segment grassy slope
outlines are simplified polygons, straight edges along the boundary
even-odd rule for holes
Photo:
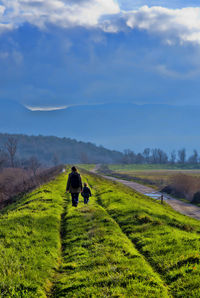
[[[59,176],[56,180],[24,197],[16,204],[11,205],[1,214],[0,221],[0,291],[2,297],[45,297],[51,289],[50,295],[54,297],[93,297],[97,296],[128,297],[166,297],[172,295],[176,297],[200,297],[200,267],[199,263],[200,229],[199,222],[179,214],[167,206],[162,206],[157,202],[146,198],[123,186],[83,172],[83,181],[88,181],[91,186],[94,195],[91,200],[89,206],[84,206],[82,200],[78,208],[71,208],[70,199],[64,194],[66,181],[65,175]],[[62,231],[60,240],[60,227]]]
[[[141,254],[145,256],[154,269],[159,273],[169,287],[173,295],[177,297],[200,297],[199,287],[200,279],[200,265],[199,267],[200,257],[199,253],[200,245],[200,227],[198,221],[187,217],[176,212],[166,205],[162,206],[159,202],[148,199],[143,196],[138,194],[131,190],[116,183],[107,182],[103,179],[94,176],[89,178],[91,185],[95,186],[99,198],[99,202],[120,226],[122,230],[136,246]]]
[[[10,206],[4,210],[0,217],[0,289],[1,297],[46,297],[46,292],[51,286],[50,280],[54,274],[54,270],[58,265],[58,260],[60,256],[60,218],[63,208],[63,199],[60,193],[64,192],[63,175],[54,181],[38,189],[32,193],[24,197],[17,203]]]
[[[107,213],[103,208],[96,203],[97,198],[94,196],[89,206],[84,206],[81,202],[77,209],[68,206],[68,211],[64,219],[63,263],[60,269],[60,275],[54,289],[54,297],[132,297],[168,297],[167,290],[160,278],[152,269],[141,254],[136,250],[132,243],[122,231],[118,225]]]

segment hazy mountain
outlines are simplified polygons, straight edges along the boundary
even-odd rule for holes
[[[6,101],[0,103],[0,128],[1,132],[16,133],[52,135],[74,138],[85,141],[90,141],[111,148],[121,150],[125,148],[130,148],[134,150],[141,150],[146,147],[159,147],[167,150],[176,149],[184,146],[188,149],[197,148],[200,144],[199,118],[200,110],[200,106],[181,106],[159,105],[136,105],[127,103],[119,104],[110,104],[78,106],[71,107],[63,110],[53,111],[30,111],[16,102]]]
[[[0,148],[4,148],[4,146],[9,138],[13,138],[17,139],[17,147],[16,158],[19,160],[28,160],[31,156],[37,157],[39,161],[43,164],[50,165],[55,165],[63,163],[67,164],[68,163],[118,163],[122,161],[123,155],[122,153],[117,151],[109,150],[101,146],[97,146],[91,143],[82,142],[67,138],[60,138],[53,136],[31,136],[16,134],[0,134]]]

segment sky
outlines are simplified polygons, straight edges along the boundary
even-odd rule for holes
[[[200,83],[200,7],[199,0],[171,0],[166,1],[152,0],[50,0],[0,0],[0,101],[14,100],[35,110],[44,109],[61,108],[72,105],[80,105],[108,103],[165,104],[180,105],[199,105]]]

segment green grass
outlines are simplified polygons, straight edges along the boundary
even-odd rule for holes
[[[125,234],[121,230],[117,223],[111,218],[103,208],[96,203],[97,198],[94,196],[89,206],[84,206],[82,202],[77,209],[68,205],[67,212],[64,218],[63,258],[63,262],[61,267],[59,276],[53,292],[55,297],[150,297],[168,297],[167,290],[160,278],[152,269],[141,254],[139,254],[135,247]]]
[[[63,175],[54,181],[21,198],[17,203],[13,204],[4,210],[0,217],[0,289],[1,297],[46,297],[46,293],[50,289],[52,276],[55,274],[54,270],[58,265],[58,261],[60,257],[60,217],[63,210],[63,199],[61,195],[64,190]]]
[[[199,169],[199,167],[197,164],[196,168],[194,165],[186,164],[185,165],[179,164],[173,164],[175,165],[169,164],[126,164],[117,164],[113,165],[108,165],[109,168],[114,171],[127,171],[146,170],[185,170]]]
[[[109,165],[108,168],[112,171],[109,173],[105,173],[106,175],[108,174],[117,178],[136,182],[153,188],[158,190],[162,190],[166,186],[174,182],[174,177],[178,174],[187,174],[189,178],[189,176],[199,178],[200,176],[200,169],[189,169],[183,168],[178,165],[171,166],[169,165]]]
[[[55,180],[26,195],[2,211],[0,217],[0,289],[1,297],[135,297],[200,297],[200,226],[198,221],[175,212],[166,204],[162,205],[158,202],[139,194],[124,186],[82,171],[83,182],[87,181],[92,189],[93,196],[88,206],[84,205],[81,196],[78,208],[71,207],[71,198],[65,194],[66,174],[61,175]]]
[[[107,211],[114,220],[118,223],[122,230],[128,237],[139,251],[146,259],[169,287],[171,294],[175,297],[200,297],[200,257],[199,253],[200,247],[200,226],[198,221],[180,214],[171,209],[167,204],[163,206],[158,202],[138,194],[124,186],[106,181],[94,176],[90,178],[90,183],[95,187],[99,197],[98,201]]]

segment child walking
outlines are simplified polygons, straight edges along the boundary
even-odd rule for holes
[[[90,198],[92,196],[90,188],[89,188],[87,183],[84,183],[84,186],[81,194],[84,199],[84,204],[88,204],[89,200],[89,196]]]

